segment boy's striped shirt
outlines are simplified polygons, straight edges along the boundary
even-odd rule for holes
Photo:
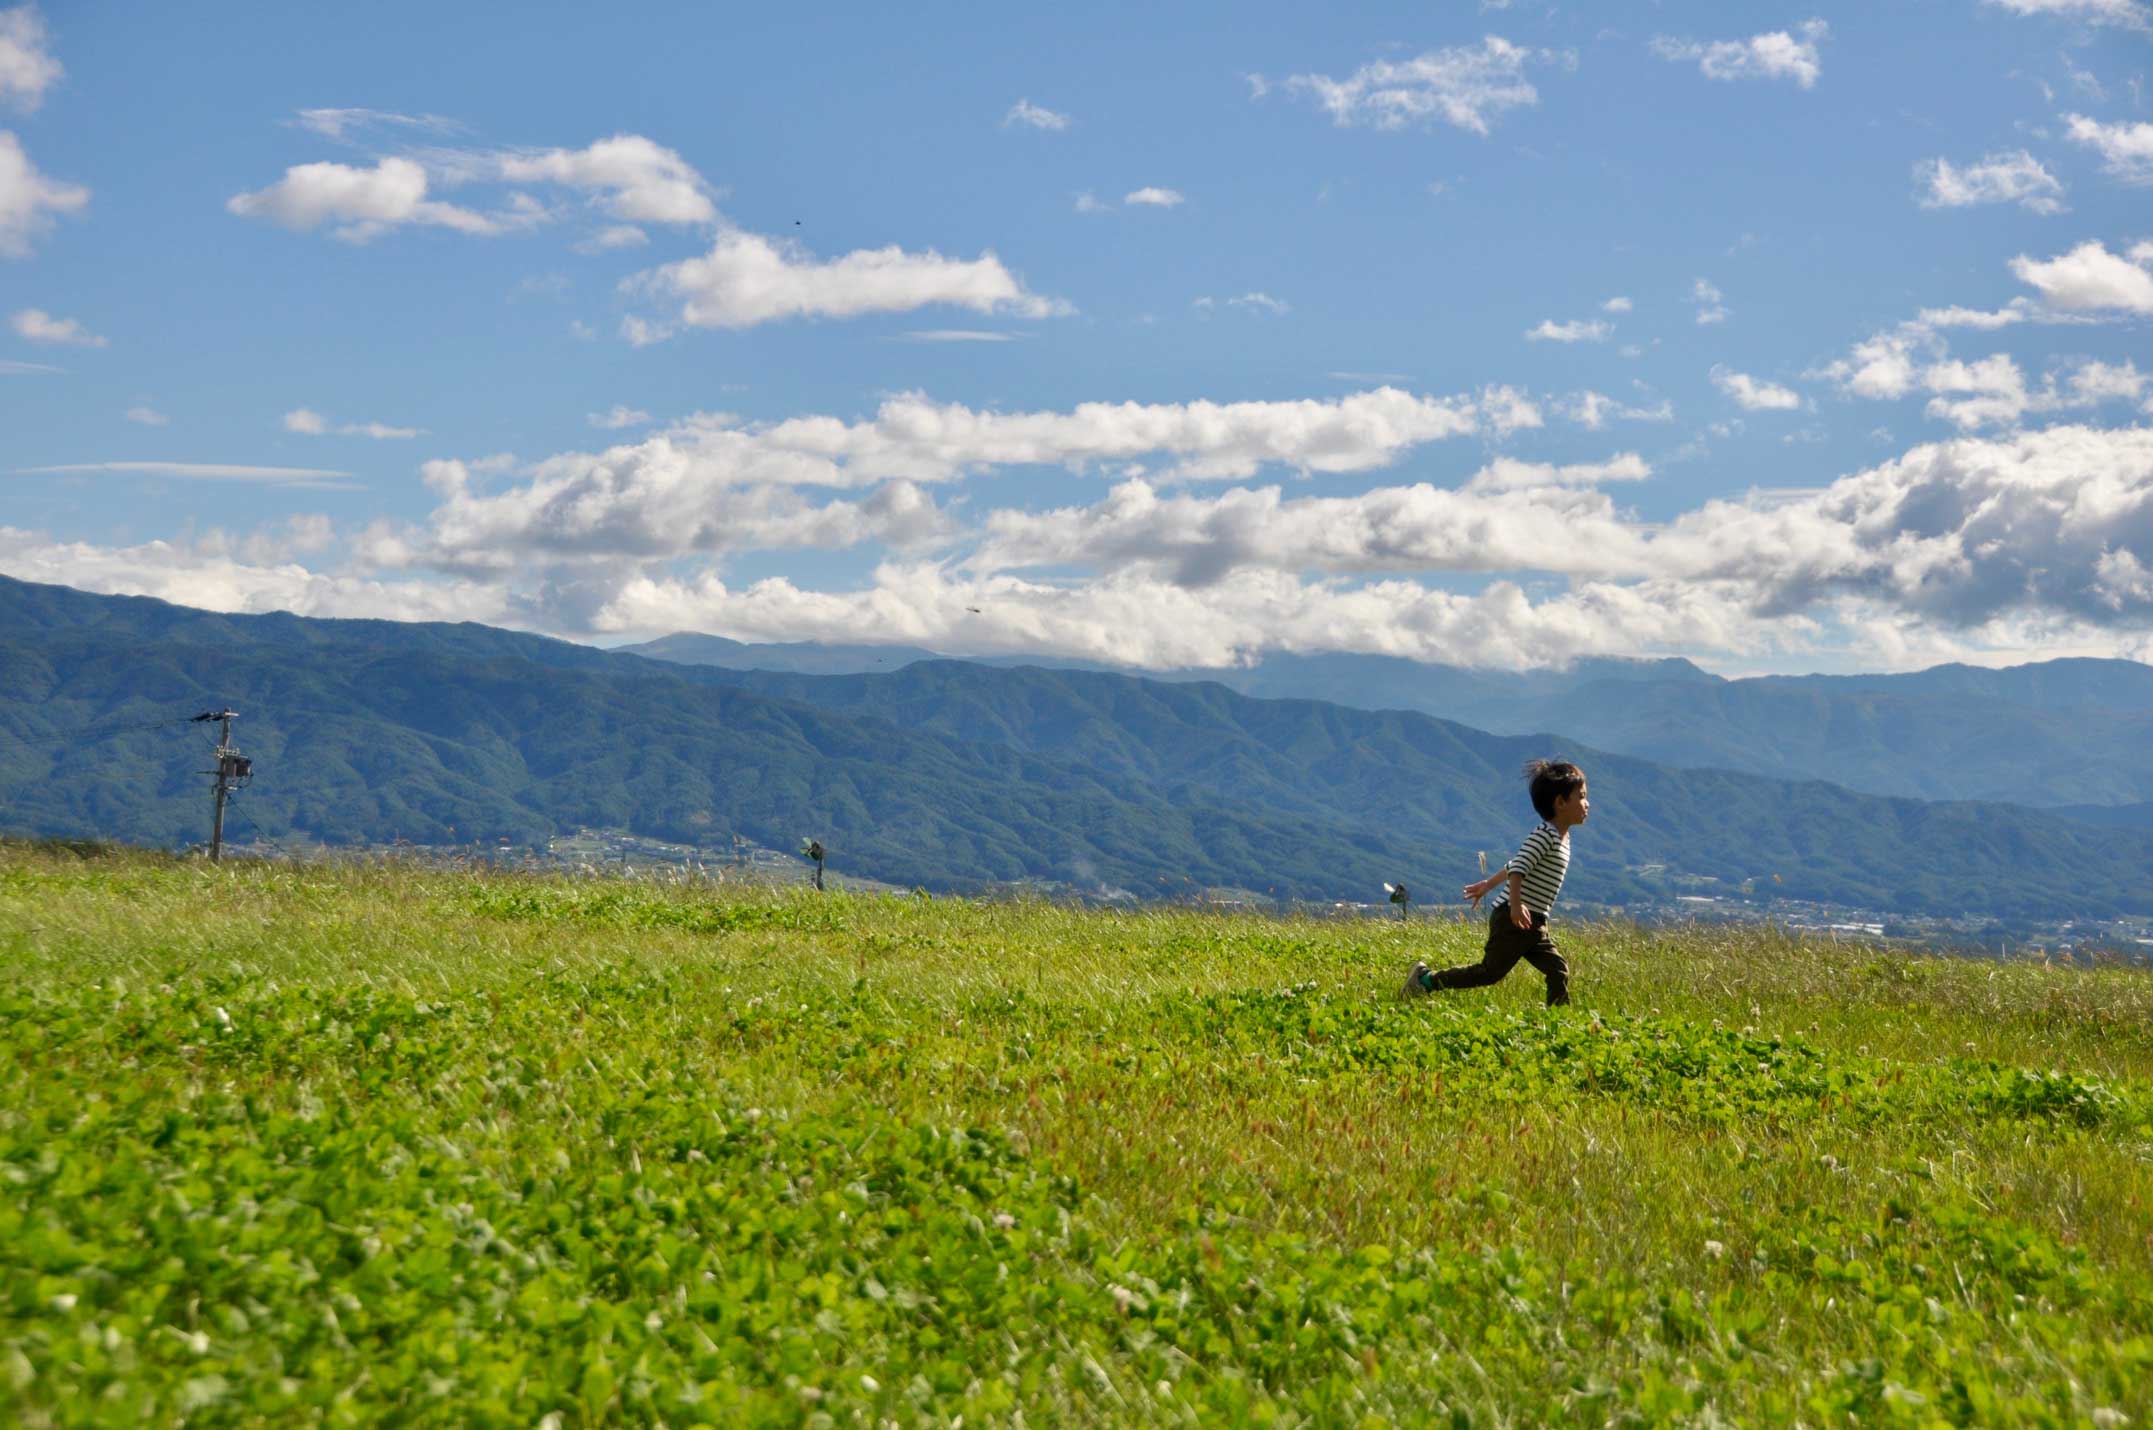
[[[1517,854],[1504,867],[1505,873],[1520,874],[1523,901],[1529,911],[1545,915],[1550,913],[1566,876],[1569,859],[1569,844],[1563,833],[1550,823],[1544,822],[1527,837]]]

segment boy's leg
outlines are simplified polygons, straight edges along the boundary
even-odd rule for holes
[[[1489,986],[1501,981],[1514,966],[1527,947],[1523,932],[1510,923],[1508,905],[1500,902],[1490,914],[1488,935],[1481,962],[1433,972],[1428,987],[1455,989]]]
[[[1547,1005],[1551,1007],[1568,1004],[1568,967],[1546,930],[1545,916],[1535,914],[1533,931],[1526,937],[1521,955],[1546,977],[1547,985]]]

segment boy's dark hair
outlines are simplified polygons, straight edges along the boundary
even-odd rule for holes
[[[1523,774],[1530,782],[1530,798],[1537,813],[1545,820],[1552,820],[1556,803],[1560,799],[1573,795],[1585,787],[1586,779],[1582,770],[1574,763],[1537,759],[1525,763]]]

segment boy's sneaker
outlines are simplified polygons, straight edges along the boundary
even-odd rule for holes
[[[1430,991],[1428,980],[1429,970],[1424,961],[1415,961],[1399,994],[1400,999],[1409,999],[1424,995]]]

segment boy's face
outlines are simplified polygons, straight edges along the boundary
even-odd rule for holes
[[[1557,822],[1565,827],[1583,823],[1588,818],[1590,806],[1587,787],[1582,785],[1574,794],[1558,797],[1555,804]]]

